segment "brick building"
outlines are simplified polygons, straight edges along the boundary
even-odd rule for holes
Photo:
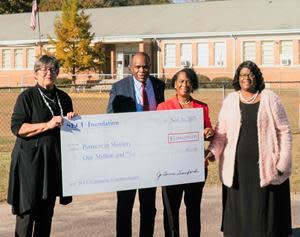
[[[255,61],[263,71],[266,81],[300,81],[300,0],[254,0],[250,1],[234,0],[217,1],[193,3],[139,6],[108,8],[88,9],[84,12],[89,13],[92,26],[91,31],[95,33],[93,42],[102,41],[107,61],[103,73],[119,78],[128,73],[132,54],[138,51],[146,51],[152,59],[152,72],[161,77],[170,77],[183,66],[191,66],[199,73],[206,75],[211,79],[222,76],[232,77],[234,71],[239,63],[247,59]],[[38,30],[32,31],[30,27],[30,12],[21,14],[0,15],[0,86],[13,86],[30,84],[32,80],[32,70],[36,55],[40,53]],[[41,40],[43,49],[54,50],[48,43],[47,35],[54,37],[54,20],[61,12],[40,12],[40,18]]]

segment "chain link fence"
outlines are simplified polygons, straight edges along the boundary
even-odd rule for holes
[[[79,84],[59,87],[68,93],[71,97],[73,102],[74,110],[80,114],[101,114],[106,113],[106,109],[109,97],[109,93],[111,86],[114,81],[107,80],[94,84]],[[28,87],[0,87],[0,94],[0,152],[11,152],[15,139],[10,130],[10,124],[11,116],[16,99],[19,94]],[[275,91],[280,97],[286,109],[293,133],[299,133],[300,129],[300,81],[298,82],[268,82],[266,86]],[[225,83],[201,83],[199,89],[193,93],[193,97],[206,103],[209,105],[211,119],[213,124],[216,123],[218,114],[225,96],[232,91],[229,84],[224,82]],[[166,99],[175,95],[174,89],[167,89],[165,93]]]

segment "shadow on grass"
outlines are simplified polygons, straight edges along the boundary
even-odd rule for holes
[[[300,237],[300,228],[293,228],[291,237]]]

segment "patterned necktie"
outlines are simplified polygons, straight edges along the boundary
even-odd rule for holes
[[[146,88],[146,84],[144,81],[142,84],[142,97],[143,107],[143,111],[149,111],[149,104]]]

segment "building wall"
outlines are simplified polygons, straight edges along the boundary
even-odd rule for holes
[[[40,48],[36,46],[30,46],[32,45],[28,46],[3,47],[0,47],[0,86],[19,86],[26,85],[34,83],[33,72],[33,66],[37,56],[40,52]]]
[[[43,45],[43,50],[36,46],[26,46],[4,47],[0,47],[0,87],[26,86],[34,84],[33,71],[33,65],[41,51],[51,51],[53,54],[56,50],[49,45]],[[138,51],[146,52],[150,56],[151,60],[155,60],[156,56],[156,52],[153,52],[153,45],[152,40],[146,40],[142,42],[123,43],[119,43],[103,44],[103,50],[106,56],[106,64],[103,68],[103,72],[107,77],[110,73],[114,79],[118,73],[117,66],[117,52],[121,52],[128,53],[128,48],[130,49],[132,54]],[[85,74],[85,76],[81,75],[81,79],[76,81],[78,83],[83,83],[89,80],[96,80],[100,77],[94,75],[94,72],[83,72],[80,74]],[[16,58],[18,57],[15,53],[16,50],[22,51],[22,61],[21,66],[16,67]],[[31,55],[30,60],[27,54],[28,49],[33,50],[33,55]],[[62,68],[60,76],[67,77]],[[155,71],[156,64],[152,64],[152,71]],[[127,74],[128,72],[128,67],[124,68],[124,73]],[[9,61],[9,67],[5,66],[5,62]],[[9,57],[5,56],[9,50]],[[32,61],[30,65],[28,61]]]
[[[104,46],[108,62],[104,69],[104,73],[109,74],[116,74],[116,48],[125,45],[136,45],[137,50],[147,52],[151,58],[152,65],[151,72],[158,73],[158,77],[163,77],[170,78],[183,67],[182,63],[181,50],[184,44],[188,44],[191,50],[190,66],[194,68],[197,73],[206,75],[211,79],[218,77],[228,77],[232,78],[237,67],[244,59],[245,53],[244,45],[248,42],[252,43],[255,50],[255,55],[254,60],[261,69],[266,81],[300,81],[300,35],[289,35],[257,36],[242,36],[236,37],[232,36],[224,37],[196,38],[187,38],[152,40],[151,39],[140,42],[123,44],[113,43]],[[40,52],[40,47],[30,45],[28,46],[0,47],[0,86],[24,86],[32,83],[33,79],[33,64]],[[207,53],[208,57],[206,66],[199,66],[198,57],[198,44],[207,44]],[[169,44],[175,45],[175,66],[166,66],[166,45]],[[282,42],[287,42],[291,48],[291,59],[288,64],[282,64]],[[263,63],[265,42],[273,45],[271,52],[274,63],[267,65]],[[224,64],[217,65],[215,57],[218,53],[217,52],[216,46],[224,43],[226,51]],[[5,64],[8,59],[10,66],[5,68]],[[31,49],[31,57],[27,55]],[[17,54],[21,52],[22,59]],[[9,50],[10,56],[6,56]]]
[[[255,50],[255,58],[254,60],[261,69],[264,75],[266,81],[300,81],[300,35],[277,35],[275,36],[232,37],[199,38],[185,39],[161,40],[159,43],[161,50],[159,57],[159,71],[160,77],[170,78],[183,67],[181,64],[181,45],[186,43],[188,44],[192,44],[192,57],[191,66],[197,73],[206,75],[211,79],[224,76],[232,78],[237,67],[244,59],[244,42],[253,42]],[[208,66],[198,66],[198,43],[208,43]],[[223,65],[216,65],[215,58],[215,45],[219,43],[224,43],[226,46],[226,63]],[[289,64],[282,64],[281,57],[281,47],[282,41],[287,41],[292,44],[292,52],[291,56],[292,58]],[[263,62],[263,46],[264,42],[270,42],[274,45],[272,51],[274,63],[266,66]],[[166,66],[166,45],[173,44],[176,48],[176,66]]]
[[[196,72],[200,74],[204,74],[210,77],[220,75],[224,76],[228,76],[232,74],[233,63],[232,52],[231,54],[232,48],[232,40],[229,38],[212,38],[200,39],[194,38],[196,39],[187,39],[165,40],[161,40],[160,45],[161,51],[159,59],[160,63],[160,75],[169,78],[179,70],[184,67],[181,64],[181,48],[182,44],[192,44],[192,58],[191,65]],[[214,43],[225,43],[226,47],[226,64],[221,66],[216,66],[214,58]],[[166,58],[166,44],[176,44],[176,67],[169,67],[165,65]],[[208,65],[203,67],[198,65],[198,43],[203,43],[208,45]]]

